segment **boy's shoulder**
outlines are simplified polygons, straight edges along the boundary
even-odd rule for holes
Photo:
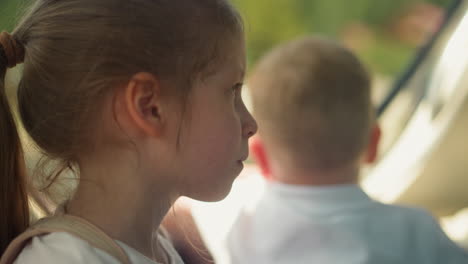
[[[423,208],[412,206],[406,205],[388,204],[379,202],[375,202],[376,204],[375,209],[377,210],[377,214],[379,214],[383,217],[386,217],[388,221],[394,222],[398,223],[399,222],[412,227],[417,230],[424,230],[423,232],[430,230],[439,230],[440,228],[439,224],[437,220],[431,212]]]
[[[381,210],[386,210],[389,215],[393,215],[402,217],[406,219],[414,219],[415,221],[432,222],[436,221],[436,220],[432,213],[426,209],[414,206],[406,205],[393,204],[389,204],[378,202],[377,203]]]
[[[437,218],[432,213],[425,209],[411,206],[393,205],[381,203],[378,207],[386,211],[381,218],[388,225],[393,226],[397,233],[406,234],[416,245],[431,245],[442,252],[453,252],[457,253],[464,252],[464,257],[468,257],[463,250],[450,239],[442,228]]]
[[[393,213],[398,214],[404,216],[418,218],[425,219],[429,218],[429,219],[433,218],[432,214],[427,210],[426,209],[414,206],[407,205],[391,204],[375,201],[376,205],[378,209],[387,211],[389,213]]]
[[[419,250],[423,252],[430,250],[435,251],[433,252],[441,262],[436,263],[468,263],[468,252],[450,239],[442,228],[436,217],[427,210],[422,208],[407,206],[382,204],[382,208],[389,211],[389,221],[396,219],[402,219],[405,224],[401,225],[402,231],[406,233],[413,243],[412,246],[413,250]]]

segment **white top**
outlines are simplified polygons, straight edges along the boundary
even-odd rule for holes
[[[26,245],[14,263],[19,264],[45,263],[52,264],[81,264],[85,263],[106,264],[121,264],[118,260],[112,256],[101,250],[93,247],[85,241],[70,234],[63,232],[56,232],[50,234],[33,238],[31,242]],[[131,263],[140,264],[153,264],[157,263],[120,241],[116,241],[122,248],[130,259]],[[182,260],[170,242],[160,234],[158,238],[160,242],[170,259],[170,264],[183,264]]]
[[[447,237],[438,224],[428,213],[421,209],[409,208],[383,204],[370,199],[357,185],[345,185],[321,187],[285,185],[276,183],[267,184],[264,195],[253,212],[243,211],[231,230],[227,241],[232,264],[249,263],[264,264],[306,264],[310,263],[331,264],[339,263],[356,264],[376,263],[383,264],[410,263],[415,264],[422,263],[427,264],[436,263],[453,264],[468,263],[468,255]]]

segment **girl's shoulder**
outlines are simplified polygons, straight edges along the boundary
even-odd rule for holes
[[[165,251],[168,258],[170,264],[184,264],[184,263],[181,257],[175,248],[173,244],[169,234],[164,227],[160,227],[158,230],[157,238],[164,251]]]
[[[16,264],[45,263],[51,264],[62,263],[72,264],[93,263],[98,264],[102,263],[109,264],[121,264],[118,260],[104,251],[94,247],[87,242],[66,232],[55,232],[46,235],[34,237],[24,248],[14,262]],[[158,238],[167,255],[171,264],[182,264],[184,263],[168,238],[161,234],[158,234]],[[148,264],[157,264],[123,242],[117,241],[130,259],[131,263]]]
[[[24,248],[16,259],[14,263],[18,264],[41,263],[48,263],[52,264],[59,263],[68,263],[72,264],[85,263],[100,263],[119,264],[118,260],[103,251],[99,249],[95,248],[85,241],[70,234],[63,232],[56,232],[45,235],[34,237]]]

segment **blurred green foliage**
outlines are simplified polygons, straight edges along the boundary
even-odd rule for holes
[[[390,23],[407,8],[418,3],[429,3],[442,8],[448,7],[452,1],[446,0],[320,0],[232,0],[235,6],[239,8],[246,22],[246,28],[249,64],[254,64],[256,60],[275,45],[301,35],[310,34],[321,34],[333,38],[341,38],[347,26],[354,23],[366,25],[373,33],[373,43],[364,49],[356,51],[365,62],[374,71],[389,75],[397,74],[403,68],[417,47],[394,39],[388,33]]]
[[[443,8],[448,7],[452,0],[231,0],[239,9],[245,18],[249,64],[254,64],[256,60],[275,45],[301,35],[316,33],[335,38],[341,38],[346,27],[354,23],[366,25],[373,33],[373,44],[356,51],[373,71],[391,75],[398,73],[408,61],[416,47],[397,40],[388,34],[388,26],[397,15],[406,7],[415,3],[430,3]],[[0,0],[0,26],[2,30],[12,30],[22,11],[30,0]]]
[[[26,0],[0,0],[0,31],[6,30],[9,31],[13,30],[14,27],[21,13],[24,12],[24,9],[28,1]]]

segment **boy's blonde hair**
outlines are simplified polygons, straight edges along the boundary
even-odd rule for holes
[[[372,123],[372,110],[370,92],[370,79],[368,74],[361,63],[350,51],[333,41],[315,37],[305,37],[290,42],[276,48],[264,57],[253,71],[249,86],[252,95],[253,111],[259,125],[259,132],[265,142],[273,143],[293,159],[296,165],[306,168],[325,170],[340,167],[358,159],[366,145]]]

